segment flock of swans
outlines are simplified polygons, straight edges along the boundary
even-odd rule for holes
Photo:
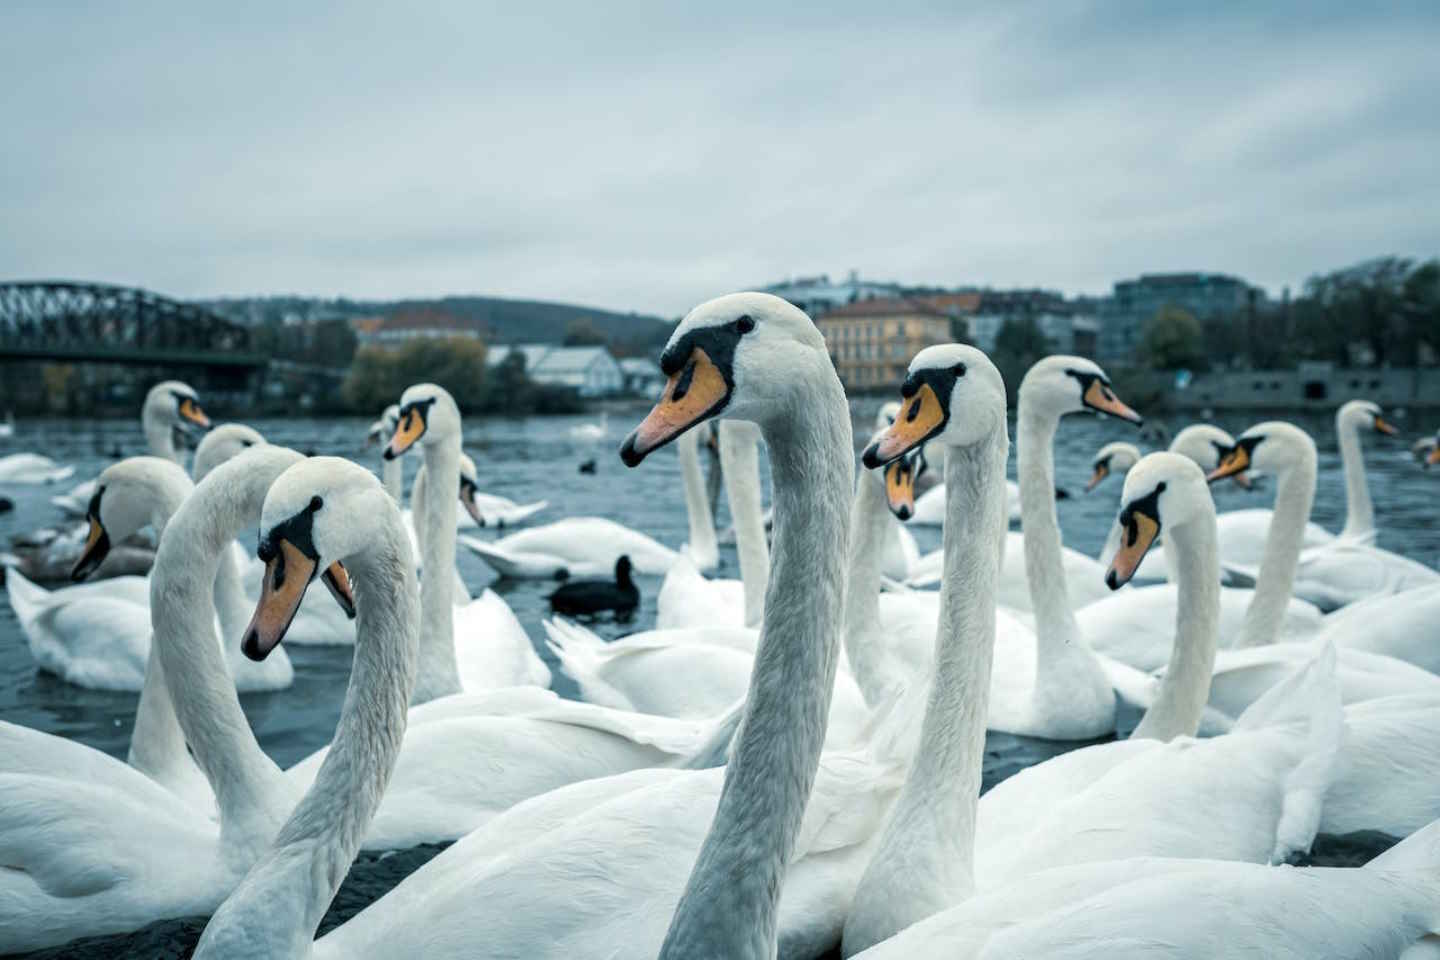
[[[147,526],[158,532],[151,571],[47,591],[12,569],[7,590],[38,664],[75,684],[141,691],[128,762],[24,726],[0,722],[0,952],[135,930],[162,917],[210,916],[195,957],[655,958],[972,957],[1437,957],[1440,942],[1440,573],[1377,547],[1360,434],[1390,429],[1373,403],[1349,402],[1337,414],[1349,513],[1338,535],[1309,523],[1318,463],[1313,439],[1289,422],[1261,422],[1237,436],[1197,424],[1158,453],[1115,442],[1096,453],[1091,488],[1124,475],[1114,533],[1099,559],[1064,547],[1056,514],[1053,441],[1066,415],[1090,410],[1138,423],[1096,363],[1068,355],[1040,360],[1018,386],[1018,484],[1007,482],[1006,384],[985,353],[965,345],[931,346],[914,357],[898,400],[880,411],[857,478],[849,405],[815,324],[783,299],[743,292],[700,304],[676,328],[660,360],[668,385],[619,452],[631,468],[674,441],[691,525],[679,551],[605,518],[571,518],[480,541],[461,527],[519,525],[545,507],[480,494],[453,398],[436,384],[412,385],[370,430],[383,449],[382,479],[348,459],[302,456],[236,424],[208,429],[186,474],[171,439],[174,428],[210,426],[192,389],[172,381],[152,389],[142,413],[152,455],[123,460],[61,499],[84,512],[84,536],[52,543],[83,580]],[[562,701],[523,627],[494,591],[472,597],[455,568],[460,545],[511,578],[607,573],[624,554],[638,572],[663,574],[656,628],[610,643],[564,619],[546,623],[547,643],[583,698]],[[351,678],[332,743],[288,770],[265,755],[245,718],[236,691],[287,687],[289,643],[353,643]],[[347,922],[315,940],[321,919],[358,853],[449,841],[452,845]],[[739,580],[712,578],[720,558],[693,428],[714,419],[739,560]],[[980,796],[986,730],[1093,743],[1032,766]],[[1319,834],[1365,830],[1404,839],[1363,868],[1286,867]],[[1274,509],[1216,513],[1210,484],[1273,476]],[[943,547],[923,556],[897,519],[943,525]],[[771,542],[761,507],[758,443],[765,443],[772,473]],[[424,460],[402,511],[401,456]],[[1122,704],[1144,712],[1131,736],[1113,740]],[[14,468],[51,481],[63,467],[31,460]],[[259,528],[255,558],[235,537]],[[942,481],[916,497],[927,470]]]

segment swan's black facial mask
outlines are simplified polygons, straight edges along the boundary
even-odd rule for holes
[[[1263,441],[1264,437],[1257,435],[1238,439],[1235,446],[1228,448],[1222,453],[1218,467],[1207,475],[1207,482],[1211,483],[1224,478],[1238,475],[1249,469],[1252,463],[1256,447]]]
[[[480,528],[484,528],[487,524],[475,501],[475,497],[477,492],[476,485],[474,481],[462,475],[459,484],[459,498],[461,503],[465,508],[467,512]]]
[[[398,422],[393,436],[383,453],[383,459],[392,460],[408,451],[424,434],[428,426],[428,416],[430,409],[435,402],[435,397],[410,402],[400,409]]]
[[[915,483],[923,460],[918,449],[910,455],[901,457],[887,465],[884,470],[885,485],[888,505],[892,513],[902,521],[908,520],[915,513]]]
[[[1150,494],[1132,501],[1121,513],[1118,522],[1125,530],[1120,546],[1107,572],[1105,582],[1113,591],[1131,580],[1146,554],[1159,536],[1161,525],[1158,510],[1158,497],[1167,487],[1162,481]]]
[[[882,435],[868,446],[861,456],[865,468],[874,469],[898,459],[942,432],[949,420],[951,398],[956,381],[964,375],[964,364],[943,368],[928,368],[910,372],[902,386],[902,404],[900,412]]]
[[[86,517],[89,523],[89,531],[81,556],[72,570],[71,579],[76,582],[83,581],[89,576],[103,563],[111,548],[111,542],[100,518],[100,506],[105,487],[99,486],[87,506]]]
[[[211,426],[211,422],[200,406],[195,398],[175,391],[170,391],[177,405],[177,413],[181,422],[181,426],[187,429],[191,427],[207,430]]]
[[[316,578],[319,562],[312,535],[314,514],[323,505],[317,496],[305,510],[275,527],[261,540],[257,556],[266,563],[261,592],[256,611],[242,641],[242,650],[251,660],[262,661],[283,639],[298,610],[310,583]],[[335,562],[321,575],[327,587],[349,617],[355,617],[355,605],[348,575],[341,563]]]
[[[754,328],[754,321],[747,315],[725,324],[702,327],[689,332],[668,347],[662,355],[659,366],[669,379],[660,398],[650,413],[625,440],[620,450],[620,458],[629,467],[637,466],[648,454],[670,442],[698,423],[716,416],[727,407],[735,388],[734,356],[742,337]]]

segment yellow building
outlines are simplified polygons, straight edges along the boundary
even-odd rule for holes
[[[821,316],[816,322],[826,341],[828,350],[844,386],[849,390],[884,390],[897,388],[904,379],[911,358],[922,349],[935,344],[952,342],[950,316],[935,306],[917,299],[874,299],[855,302]]]

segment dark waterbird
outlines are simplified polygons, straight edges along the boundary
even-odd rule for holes
[[[549,600],[554,612],[570,615],[592,615],[612,610],[618,615],[630,614],[639,606],[640,595],[631,575],[631,562],[628,555],[621,555],[616,562],[614,580],[602,579],[577,580],[565,583],[550,595]]]

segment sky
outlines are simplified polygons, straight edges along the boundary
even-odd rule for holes
[[[820,271],[940,285],[1036,286],[1094,294],[1138,273],[1193,269],[1236,273],[1277,293],[1312,274],[1383,254],[1440,255],[1440,4],[1210,3],[827,3],[823,5],[437,2],[420,4],[11,3],[0,5],[0,279],[69,278],[135,284],[177,297],[290,293],[361,298],[480,294],[556,300],[673,316],[714,295]]]

